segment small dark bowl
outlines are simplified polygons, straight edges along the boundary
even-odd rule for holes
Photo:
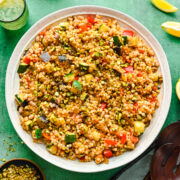
[[[21,158],[15,158],[17,159],[12,159],[6,162],[0,166],[0,172],[4,171],[2,170],[6,168],[7,168],[11,165],[13,164],[14,165],[19,166],[24,165],[22,166],[29,165],[29,167],[33,167],[37,172],[40,176],[41,177],[37,180],[46,180],[45,176],[43,172],[39,166],[32,161],[27,159]]]

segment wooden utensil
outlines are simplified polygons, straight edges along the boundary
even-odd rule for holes
[[[150,176],[152,180],[179,180],[180,178],[180,164],[176,165],[180,151],[180,144],[179,146],[175,146],[175,145],[171,143],[168,143],[163,145],[159,148],[158,149],[153,156],[151,163],[150,170]]]

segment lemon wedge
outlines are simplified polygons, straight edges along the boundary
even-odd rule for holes
[[[164,0],[151,0],[152,4],[159,9],[164,12],[169,13],[175,12],[179,9],[177,8],[166,1]]]
[[[170,22],[166,22],[161,25],[162,29],[166,32],[174,36],[179,37],[180,37],[180,23],[178,22],[168,21]]]
[[[0,0],[0,4],[4,2],[4,0]]]
[[[179,100],[180,100],[180,78],[176,84],[176,93]]]

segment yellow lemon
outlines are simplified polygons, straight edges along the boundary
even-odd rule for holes
[[[175,12],[179,9],[177,8],[166,1],[164,0],[151,0],[152,4],[159,9],[164,12],[169,13]]]
[[[0,0],[0,4],[4,2],[4,0]]]
[[[180,78],[176,84],[176,93],[179,100],[180,100]]]
[[[180,37],[180,23],[178,22],[168,21],[170,22],[166,22],[161,25],[162,29],[168,33],[174,36],[179,37]]]

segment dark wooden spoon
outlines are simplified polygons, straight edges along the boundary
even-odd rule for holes
[[[173,143],[175,147],[176,146],[180,144],[180,121],[179,121],[172,123],[165,128],[163,130],[160,134],[158,138],[155,140],[147,150],[134,160],[118,171],[111,179],[112,180],[117,180],[121,175],[122,174],[128,169],[152,150],[155,148],[156,149],[157,149],[162,145],[166,143]],[[147,177],[148,179],[148,176]]]
[[[153,156],[151,163],[150,170],[150,176],[152,180],[179,180],[180,178],[180,164],[177,165],[177,162],[180,151],[180,144],[179,146],[175,146],[175,145],[171,143],[168,143],[163,145],[159,148],[158,149]]]
[[[151,180],[150,172],[148,172],[148,173],[143,180]]]

